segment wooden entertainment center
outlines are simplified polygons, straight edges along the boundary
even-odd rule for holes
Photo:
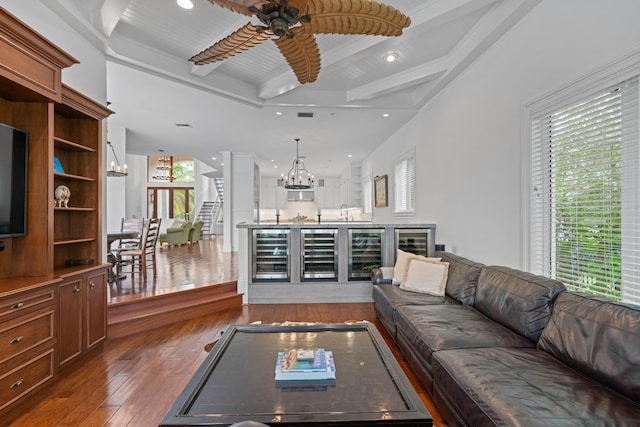
[[[102,348],[106,335],[106,304],[108,264],[102,264],[102,185],[104,173],[103,164],[102,121],[113,112],[60,82],[62,70],[78,62],[0,7],[0,123],[27,131],[29,136],[27,216],[26,236],[3,238],[4,250],[0,251],[0,420],[12,419],[40,391],[57,378],[59,370]],[[68,207],[54,207],[54,189],[64,184],[72,191]],[[54,155],[60,160],[65,173],[54,172]]]

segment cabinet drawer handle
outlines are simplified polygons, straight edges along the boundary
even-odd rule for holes
[[[10,308],[15,309],[19,309],[23,307],[24,305],[24,303],[22,302],[20,302],[15,304]]]
[[[93,280],[90,280],[90,287],[91,289],[95,288],[96,285],[95,284]]]
[[[10,386],[10,389],[15,389],[20,387],[24,383],[24,379],[21,379],[17,381]]]
[[[24,338],[23,336],[20,336],[15,338],[10,341],[10,344],[17,344],[21,342]]]
[[[76,294],[80,293],[80,289],[77,285],[75,288],[74,286],[74,293]]]

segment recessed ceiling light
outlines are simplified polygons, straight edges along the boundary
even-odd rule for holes
[[[348,156],[348,158],[352,158],[353,157],[350,153]]]
[[[182,8],[187,9],[192,9],[194,6],[191,0],[177,0],[177,4]]]
[[[279,115],[279,116],[283,114],[283,113],[279,111],[275,113],[277,114],[275,115]]]
[[[221,163],[221,166],[224,166],[224,163]]]
[[[399,55],[398,54],[394,52],[392,52],[385,54],[383,57],[386,62],[392,62],[396,61],[399,57]]]
[[[386,118],[390,116],[389,113],[384,113],[383,116],[384,117]]]
[[[212,160],[216,160],[218,158],[214,157],[211,157]]]

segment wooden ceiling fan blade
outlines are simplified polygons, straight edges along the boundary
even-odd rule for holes
[[[265,41],[274,34],[270,31],[257,32],[258,27],[249,23],[213,45],[190,58],[189,61],[193,62],[197,65],[202,65],[223,60],[241,53]]]
[[[300,15],[303,15],[307,13],[306,11],[308,6],[309,0],[289,0],[288,3],[288,7],[291,8],[296,8],[299,12]]]
[[[311,23],[302,23],[307,32],[319,34],[358,34],[392,36],[398,36],[402,34],[402,30],[410,25],[410,18],[391,6],[368,0],[309,0],[306,13],[311,14]]]
[[[320,53],[318,45],[314,35],[306,32],[301,26],[290,29],[294,32],[295,36],[291,38],[284,36],[274,40],[274,41],[292,69],[298,80],[302,84],[314,82],[318,77],[320,70]]]
[[[248,16],[252,16],[255,14],[253,12],[249,11],[249,7],[254,7],[260,10],[263,4],[267,4],[270,2],[267,0],[209,0],[210,3],[217,5],[224,8],[229,9],[237,13],[243,14]]]

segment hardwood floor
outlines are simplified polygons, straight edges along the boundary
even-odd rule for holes
[[[203,286],[237,280],[238,274],[238,266],[237,253],[223,253],[222,236],[206,236],[196,244],[169,247],[166,244],[156,250],[157,264],[157,272],[155,276],[149,274],[147,280],[143,280],[139,274],[132,275],[127,273],[122,280],[118,280],[110,284],[108,298],[108,303],[115,303],[147,298],[155,296]]]
[[[26,413],[9,425],[13,427],[83,426],[146,427],[157,426],[165,414],[207,355],[205,345],[217,339],[229,325],[250,323],[256,321],[267,323],[291,321],[327,322],[331,323],[357,319],[372,321],[388,343],[397,359],[434,418],[434,426],[443,426],[444,422],[437,413],[424,389],[419,383],[382,326],[376,319],[372,303],[356,304],[307,304],[249,305],[209,314],[148,331],[106,341],[103,352],[61,372],[58,381],[47,389]],[[121,298],[140,298],[153,293],[174,291],[183,286],[197,286],[218,275],[227,278],[234,274],[233,257],[226,259],[225,255],[210,253],[219,247],[219,242],[214,239],[199,247],[164,248],[159,257],[159,272],[157,279],[146,283],[126,281],[112,287],[111,300]],[[175,283],[160,275],[161,271],[169,272]],[[174,260],[176,265],[160,265],[170,259]],[[196,260],[185,260],[188,254],[195,255]],[[211,264],[211,259],[219,260],[223,265]]]

